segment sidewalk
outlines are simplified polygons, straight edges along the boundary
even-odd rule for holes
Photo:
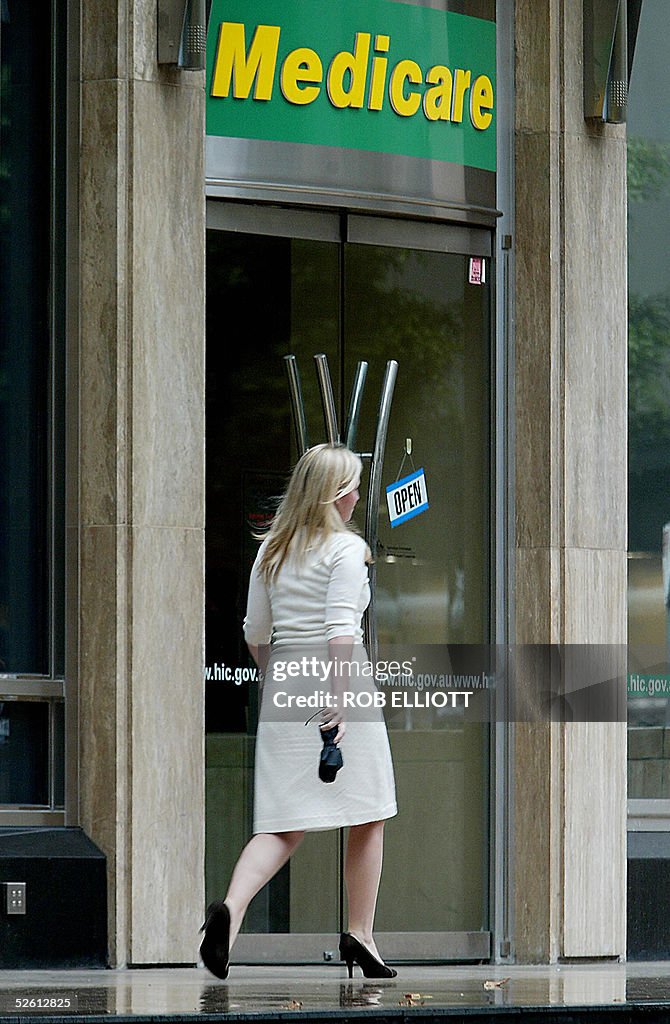
[[[481,1024],[485,1021],[562,1024],[644,1021],[648,1024],[670,1022],[670,961],[652,963],[622,964],[614,962],[543,966],[398,966],[398,978],[388,981],[364,980],[360,975],[350,982],[342,965],[286,967],[233,966],[228,981],[217,981],[203,968],[181,968],[85,971],[0,971],[0,1024],[33,1021],[117,1022],[218,1020],[251,1021],[350,1021],[362,1017],[376,1021],[407,1021],[413,1017]]]

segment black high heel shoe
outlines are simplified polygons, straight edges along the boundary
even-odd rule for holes
[[[397,976],[397,971],[380,961],[361,943],[351,933],[341,933],[339,945],[340,957],[346,962],[349,978],[353,978],[353,964],[357,963],[361,968],[365,978],[392,978]]]
[[[206,920],[200,931],[205,933],[200,948],[200,956],[207,969],[214,975],[223,980],[227,978],[229,970],[230,911],[223,900],[214,902],[208,907]]]

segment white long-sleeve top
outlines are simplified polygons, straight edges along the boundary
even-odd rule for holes
[[[365,562],[366,544],[360,536],[347,531],[332,534],[326,543],[317,550],[309,551],[303,563],[298,566],[293,558],[287,560],[268,586],[257,568],[264,549],[264,544],[260,547],[251,573],[244,629],[245,640],[254,645],[329,641],[338,636],[352,636],[357,643],[362,640],[361,619],[370,598],[367,567]]]

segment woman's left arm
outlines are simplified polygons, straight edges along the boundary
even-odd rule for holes
[[[267,585],[258,567],[260,551],[251,572],[249,586],[246,614],[243,627],[245,639],[251,656],[258,666],[261,674],[264,674],[269,659],[272,628],[272,618],[271,607]]]

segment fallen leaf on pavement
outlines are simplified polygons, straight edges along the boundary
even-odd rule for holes
[[[399,1001],[399,1005],[409,1006],[424,1005],[426,1000],[434,998],[430,995],[424,995],[420,993],[405,993],[404,999]]]

